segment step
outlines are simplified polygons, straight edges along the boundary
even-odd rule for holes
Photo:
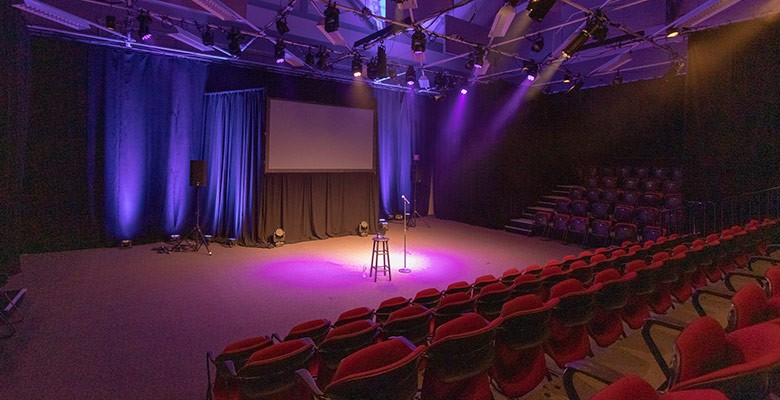
[[[542,199],[553,200],[553,201],[562,200],[568,200],[569,198],[568,196],[550,195],[549,195],[542,196]]]
[[[538,201],[537,204],[538,206],[549,207],[555,207],[556,205],[556,203],[547,201]]]
[[[513,227],[514,226],[505,225],[505,230],[512,233],[520,234],[526,236],[530,236],[531,234],[531,230],[529,229]]]
[[[522,218],[531,219],[532,221],[535,217],[535,214],[527,212],[523,212],[521,215]]]
[[[574,187],[578,187],[582,188],[582,186],[578,185],[556,185],[556,188],[560,189],[564,189],[568,190]]]
[[[567,197],[568,199],[569,190],[552,190],[552,193],[556,195],[558,195],[562,197]]]
[[[554,208],[535,206],[530,206],[525,209],[534,212],[538,211],[549,212],[551,213],[554,212]]]
[[[510,224],[511,224],[515,226],[526,225],[533,225],[534,221],[533,219],[527,218],[513,218],[515,219],[511,219]]]

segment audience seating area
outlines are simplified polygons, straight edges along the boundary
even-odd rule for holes
[[[342,312],[334,323],[322,318],[297,324],[283,338],[274,335],[243,339],[229,345],[215,358],[208,352],[209,396],[218,399],[469,399],[518,398],[529,394],[553,374],[562,374],[569,398],[580,398],[571,376],[583,373],[601,382],[605,388],[596,398],[683,399],[766,398],[776,382],[772,370],[780,366],[780,274],[780,260],[768,257],[780,230],[779,221],[766,219],[736,226],[705,238],[671,235],[594,249],[539,265],[507,269],[466,282],[454,282],[446,288],[431,288],[383,301],[374,308],[367,305]],[[650,328],[654,324],[678,327],[681,332],[676,342],[678,365],[659,365],[668,378],[661,388],[652,387],[642,377],[626,376],[588,361],[595,347],[608,348],[633,331],[643,330],[651,353],[656,356]],[[762,282],[767,290],[746,286],[734,295],[735,315],[726,330],[707,316],[684,323],[665,321],[664,316],[673,306],[710,294],[732,298],[733,292],[718,291],[724,278],[733,286],[738,279]],[[758,260],[771,267],[758,272]],[[213,387],[210,369],[215,368]]]
[[[661,167],[623,167],[588,168],[581,185],[560,185],[552,195],[546,197],[535,206],[526,208],[525,218],[512,221],[519,224],[524,220],[530,225],[528,233],[591,246],[602,246],[630,241],[641,241],[654,240],[670,234],[683,232],[686,215],[685,203],[682,193],[684,181],[681,169]]]

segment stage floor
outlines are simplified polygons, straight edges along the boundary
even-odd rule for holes
[[[372,249],[371,237],[350,236],[292,244],[272,249],[213,246],[210,258],[204,251],[166,254],[156,252],[160,244],[140,245],[128,249],[104,248],[22,256],[22,272],[12,278],[6,288],[28,287],[29,291],[22,305],[24,316],[14,337],[0,342],[0,399],[104,399],[203,399],[206,391],[205,352],[211,350],[218,354],[227,343],[248,337],[276,333],[283,336],[294,324],[319,317],[334,320],[342,311],[359,306],[375,307],[383,300],[396,296],[412,297],[419,290],[430,287],[442,289],[454,281],[472,281],[483,274],[499,275],[509,267],[523,268],[584,250],[580,247],[427,217],[414,228],[408,230],[406,264],[413,272],[406,274],[397,272],[404,264],[402,224],[393,222],[388,233],[392,268],[392,282],[381,275],[376,283],[368,275]]]

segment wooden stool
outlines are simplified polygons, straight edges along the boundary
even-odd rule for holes
[[[378,271],[379,267],[383,268],[383,273],[389,277],[389,280],[392,280],[391,274],[389,250],[388,246],[389,238],[383,237],[373,237],[373,249],[369,277],[373,274],[375,283],[377,281]],[[381,265],[379,264],[381,259]]]

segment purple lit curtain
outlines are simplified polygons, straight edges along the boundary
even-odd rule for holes
[[[404,209],[401,194],[411,199],[412,193],[411,168],[413,149],[413,138],[418,137],[421,125],[418,111],[415,107],[415,95],[411,93],[406,93],[383,90],[376,90],[377,99],[378,131],[380,200],[382,215],[401,213]]]
[[[158,240],[166,234],[181,233],[194,224],[193,210],[194,192],[189,186],[189,160],[200,158],[202,134],[203,99],[207,70],[205,63],[182,59],[106,48],[92,48],[90,79],[90,146],[88,163],[93,189],[97,194],[102,184],[104,200],[93,198],[93,207],[105,207],[105,223],[109,240],[128,238],[139,240]]]
[[[265,105],[265,92],[261,89],[213,93],[205,95],[202,158],[206,160],[208,169],[207,183],[202,205],[203,226],[205,231],[219,237],[226,237],[238,238],[241,245],[256,245],[258,241],[256,209],[260,198],[262,171],[262,136]]]

